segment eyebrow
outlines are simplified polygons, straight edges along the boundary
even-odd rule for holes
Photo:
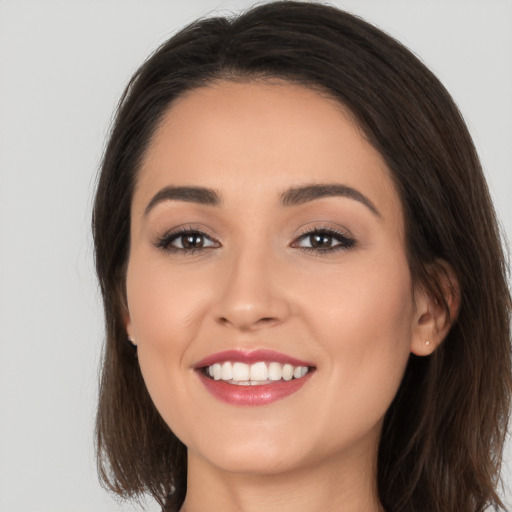
[[[144,216],[147,216],[152,209],[159,203],[170,200],[190,202],[206,205],[217,206],[221,203],[219,194],[215,191],[209,188],[192,186],[167,186],[159,191],[151,200],[144,211]]]
[[[303,204],[320,198],[339,196],[349,198],[358,201],[367,207],[376,217],[382,217],[379,211],[370,199],[357,190],[351,187],[339,184],[315,184],[305,186],[292,188],[284,192],[281,196],[281,201],[283,205],[288,207]]]
[[[280,198],[282,206],[289,207],[303,204],[308,202],[327,197],[346,197],[357,201],[363,204],[377,217],[381,217],[381,214],[371,200],[357,190],[351,187],[339,184],[316,184],[290,188],[283,193]],[[162,202],[171,200],[189,202],[212,206],[219,206],[222,202],[220,196],[215,190],[203,187],[193,186],[166,186],[154,195],[144,211],[144,216],[147,216],[152,209],[158,204]]]

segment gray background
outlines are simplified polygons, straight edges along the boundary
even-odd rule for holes
[[[92,265],[92,248],[89,226],[95,176],[114,107],[127,80],[149,52],[181,26],[212,10],[235,11],[252,5],[253,1],[61,0],[0,0],[0,415],[0,511],[49,512],[139,510],[113,501],[97,484],[92,438],[97,386],[97,377],[103,332],[100,302]],[[332,2],[370,20],[409,46],[436,72],[455,98],[470,127],[485,168],[499,215],[510,239],[512,232],[512,206],[509,198],[512,188],[512,1],[508,0],[374,0],[343,0]],[[512,483],[512,471],[509,466],[504,473],[505,482]],[[506,457],[510,463],[512,454],[509,446]]]

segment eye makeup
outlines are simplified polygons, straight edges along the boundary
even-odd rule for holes
[[[183,255],[192,254],[221,247],[221,243],[208,234],[203,230],[192,226],[175,228],[169,231],[157,238],[153,245],[164,252]],[[310,228],[302,232],[299,236],[292,241],[290,247],[306,252],[318,253],[325,254],[341,250],[348,250],[352,248],[356,245],[356,239],[351,235],[346,232],[325,226],[321,226]]]
[[[355,238],[345,232],[328,227],[315,227],[302,233],[291,245],[291,247],[298,248],[304,251],[311,252],[327,253],[340,250],[347,250],[353,248],[356,244]]]
[[[195,227],[190,226],[188,227],[179,227],[167,232],[156,240],[153,244],[156,248],[168,253],[181,254],[194,254],[201,251],[221,247],[220,243],[202,230]]]

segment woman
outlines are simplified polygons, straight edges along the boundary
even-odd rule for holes
[[[97,269],[105,304],[107,336],[97,423],[99,471],[107,486],[125,498],[150,493],[167,511],[245,510],[478,511],[501,504],[496,491],[512,386],[509,335],[510,298],[497,223],[475,150],[460,114],[443,86],[406,48],[365,22],[329,6],[281,1],[257,7],[234,19],[215,18],[195,22],[167,41],[136,73],[122,98],[106,152],[97,191],[93,221]]]

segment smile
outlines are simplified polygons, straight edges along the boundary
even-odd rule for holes
[[[304,386],[316,369],[313,365],[307,363],[273,351],[261,350],[250,352],[232,350],[210,356],[196,365],[197,374],[205,387],[214,397],[232,405],[247,406],[257,406],[271,403],[293,394]]]

